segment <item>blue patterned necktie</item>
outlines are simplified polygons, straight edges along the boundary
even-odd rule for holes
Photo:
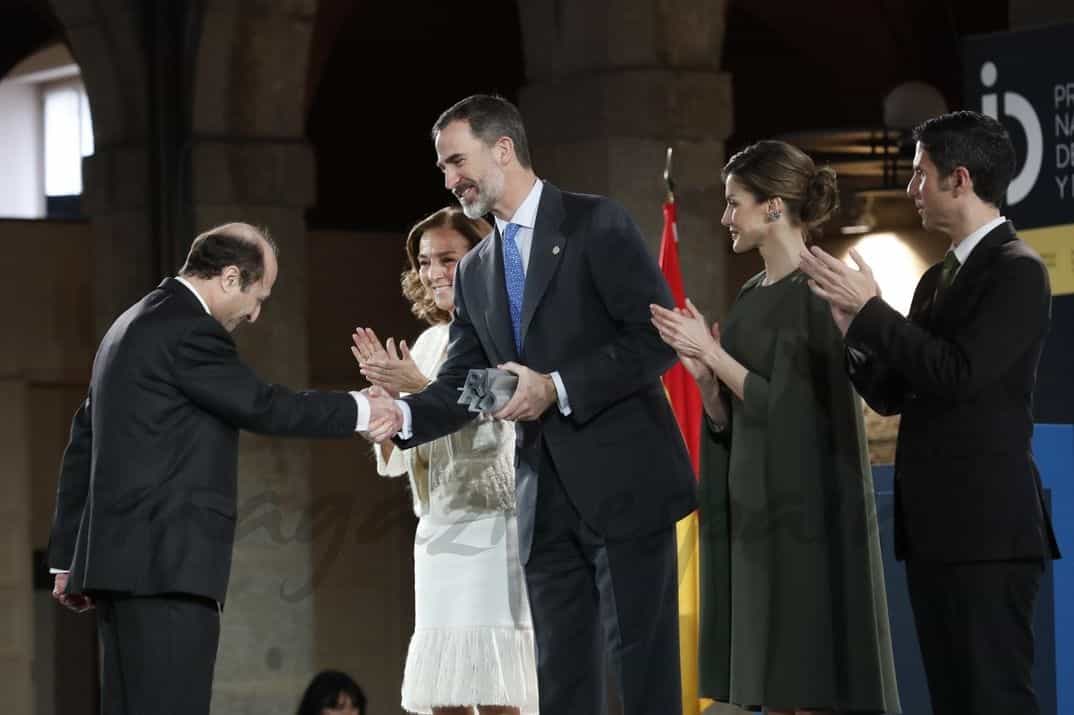
[[[521,335],[521,321],[522,305],[525,281],[525,274],[521,255],[516,240],[516,236],[521,226],[510,222],[505,228],[503,235],[503,250],[506,288],[508,296],[510,315],[514,340],[517,352],[521,355],[522,346]]]

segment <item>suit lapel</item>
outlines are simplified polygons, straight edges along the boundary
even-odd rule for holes
[[[492,240],[486,242],[481,258],[484,265],[485,289],[486,293],[485,318],[490,336],[500,355],[506,360],[519,360],[515,349],[508,304],[502,253],[502,238],[494,223]]]
[[[937,295],[934,301],[933,314],[937,315],[943,312],[945,307],[957,306],[960,298],[964,297],[979,279],[986,267],[991,262],[994,251],[1002,244],[1014,239],[1016,235],[1011,223],[1007,221],[997,226],[982,238],[970,254],[966,262],[959,270],[952,284]]]
[[[524,347],[530,324],[566,249],[567,238],[561,231],[564,217],[561,191],[546,182],[543,187],[534,228],[524,290],[521,320],[521,339]]]

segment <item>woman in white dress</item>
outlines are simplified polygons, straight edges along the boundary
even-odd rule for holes
[[[475,707],[481,715],[520,715],[537,712],[537,686],[533,631],[523,572],[518,553],[514,481],[515,430],[513,424],[482,416],[458,432],[413,449],[401,450],[389,442],[375,446],[379,474],[386,476],[408,475],[418,522],[414,550],[415,582],[415,630],[410,642],[402,686],[402,707],[410,712],[449,715],[470,714]],[[422,390],[432,380],[446,356],[453,299],[453,279],[457,262],[492,229],[484,221],[468,219],[458,207],[446,207],[416,224],[405,241],[410,267],[402,277],[403,293],[412,303],[413,313],[431,324],[410,348],[389,338],[383,346],[372,331],[359,329],[354,336],[353,352],[369,382],[397,396]]]

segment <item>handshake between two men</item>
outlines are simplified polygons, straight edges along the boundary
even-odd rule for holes
[[[426,389],[435,381],[420,370],[405,340],[397,342],[389,337],[383,344],[371,328],[358,327],[353,334],[351,351],[359,365],[361,373],[372,385],[362,391],[370,405],[368,429],[362,434],[373,443],[382,443],[401,433],[405,439],[409,434],[409,412],[400,398]],[[492,370],[471,370],[466,383],[458,388],[462,393],[459,403],[468,405],[473,412],[486,412],[496,419],[512,421],[531,421],[539,419],[557,400],[557,391],[553,378],[514,362],[507,362]]]

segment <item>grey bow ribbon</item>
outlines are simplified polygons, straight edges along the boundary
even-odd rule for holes
[[[464,385],[460,390],[461,394],[457,403],[467,405],[470,412],[483,413],[494,413],[503,408],[513,395],[518,383],[518,376],[508,371],[496,368],[472,369],[468,372]]]

